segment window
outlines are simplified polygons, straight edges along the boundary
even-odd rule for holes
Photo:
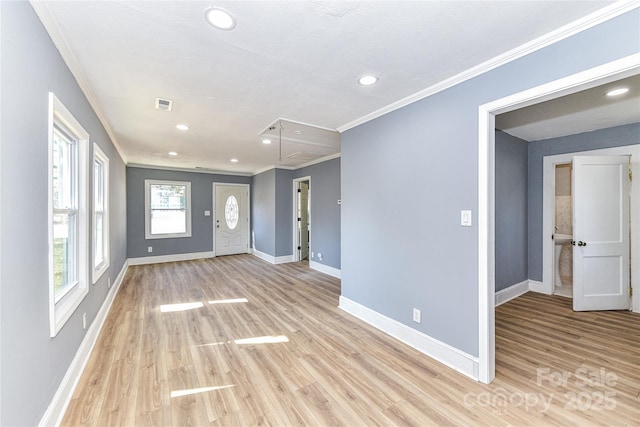
[[[66,322],[88,292],[89,269],[88,264],[88,185],[88,145],[89,135],[55,96],[50,92],[49,97],[49,277],[50,333],[53,338]]]
[[[147,239],[191,237],[191,182],[161,181],[145,180],[145,235]]]
[[[97,281],[108,268],[110,263],[109,238],[109,159],[97,144],[93,143],[93,171],[94,175],[93,190],[93,284]]]

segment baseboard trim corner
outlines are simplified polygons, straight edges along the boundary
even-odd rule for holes
[[[110,309],[123,281],[129,265],[129,260],[126,260],[115,280],[94,320],[87,331],[53,398],[39,423],[39,427],[58,426],[61,422],[82,374],[103,327]]]
[[[524,294],[530,290],[530,280],[525,280],[523,281],[512,285],[495,293],[495,305],[496,307],[520,296]]]
[[[378,329],[396,339],[418,350],[426,355],[476,381],[479,379],[479,359],[412,328],[347,298],[341,295],[339,299],[339,308]]]
[[[529,280],[529,290],[535,292],[541,293],[549,295],[551,294],[543,282],[533,280]]]
[[[309,266],[310,268],[323,273],[339,279],[341,279],[341,270],[324,264],[319,263],[315,261],[309,261]]]
[[[288,255],[275,257],[266,253],[260,251],[254,248],[253,247],[250,251],[251,254],[263,260],[272,264],[278,264],[294,262],[293,255]]]

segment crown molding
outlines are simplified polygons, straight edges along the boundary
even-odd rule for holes
[[[217,170],[209,169],[182,168],[178,167],[173,167],[150,165],[130,163],[125,166],[131,168],[137,168],[159,170],[196,173],[215,175],[243,176],[252,176],[252,173],[246,172],[233,172]]]
[[[53,17],[46,1],[28,0],[54,44],[57,48],[63,60],[76,80],[80,88],[106,132],[119,155],[124,163],[127,164],[127,159],[107,121],[107,120],[100,107],[94,92],[87,78],[62,32],[57,22]]]
[[[616,2],[599,10],[548,33],[469,69],[379,109],[350,122],[338,127],[337,131],[341,133],[384,115],[459,84],[548,46],[630,11],[640,7],[640,0],[625,0]]]

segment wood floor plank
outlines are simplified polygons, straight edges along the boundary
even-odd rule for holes
[[[63,419],[63,426],[245,426],[264,425],[287,426],[470,426],[475,425],[640,426],[640,316],[627,312],[573,313],[569,299],[529,293],[496,308],[496,380],[490,385],[479,384],[375,329],[337,308],[341,281],[309,269],[305,263],[273,265],[248,255],[130,267]],[[608,381],[587,380],[601,372],[616,376]]]

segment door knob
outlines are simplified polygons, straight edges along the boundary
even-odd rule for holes
[[[578,242],[578,246],[586,246],[587,244],[586,242],[580,241]]]

